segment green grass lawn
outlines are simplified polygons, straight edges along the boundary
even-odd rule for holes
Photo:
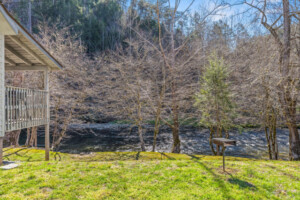
[[[73,199],[164,199],[246,199],[300,199],[300,162],[254,160],[242,158],[227,157],[227,172],[223,174],[221,157],[188,155],[180,154],[140,153],[134,152],[126,153],[118,153],[110,152],[81,155],[61,154],[62,161],[55,161],[53,152],[50,162],[43,162],[44,150],[20,149],[4,149],[5,160],[21,161],[20,167],[9,170],[0,170],[0,199]]]

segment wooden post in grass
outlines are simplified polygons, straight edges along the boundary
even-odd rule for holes
[[[50,113],[49,96],[50,96],[49,91],[49,72],[47,68],[44,72],[44,89],[47,93],[46,94],[46,107],[47,105],[46,112],[46,118],[47,122],[45,126],[45,160],[48,161],[49,161],[50,145],[50,132],[49,134],[50,128]]]
[[[3,137],[0,137],[0,167],[3,163]]]
[[[225,173],[225,150],[227,146],[236,146],[236,141],[234,140],[232,140],[224,138],[213,138],[213,143],[217,145],[219,145],[223,147],[223,170]]]
[[[225,151],[226,147],[223,147],[223,170],[225,173]]]
[[[3,159],[2,153],[3,155],[3,138],[5,134],[5,46],[4,39],[5,39],[4,35],[0,33],[0,164],[1,166],[3,162],[2,157]]]

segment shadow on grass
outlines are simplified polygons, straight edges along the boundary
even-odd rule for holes
[[[200,159],[206,157],[204,156],[203,156],[199,157],[201,156],[197,156],[190,154],[185,154],[192,158],[192,161],[193,159],[200,160],[202,160]]]
[[[228,199],[232,199],[232,197],[230,194],[230,190],[228,189],[228,185],[229,187],[231,186],[226,184],[229,182],[231,184],[237,185],[242,189],[249,189],[256,190],[257,188],[256,186],[250,183],[239,179],[231,175],[233,174],[230,173],[225,171],[225,173],[231,177],[232,178],[227,179],[227,181],[224,180],[210,168],[202,162],[200,162],[201,158],[194,155],[190,155],[186,154],[192,158],[191,160],[199,164],[209,173],[214,177],[216,182],[223,193],[225,198]]]
[[[139,160],[140,156],[140,152],[141,151],[137,152],[136,156],[136,160]]]
[[[213,170],[203,163],[199,161],[202,159],[193,155],[186,154],[186,155],[191,157],[192,158],[191,160],[197,163],[202,167],[210,174],[213,176],[215,181],[222,192],[224,196],[225,199],[233,199],[233,198],[230,194],[230,192],[227,187],[226,184],[226,183],[220,176],[213,172]]]
[[[255,190],[257,189],[256,186],[250,183],[239,179],[232,176],[231,177],[233,178],[229,178],[228,181],[229,183],[237,185],[241,188],[245,189],[246,188],[250,188]]]
[[[10,156],[16,155],[16,156],[24,158],[27,158],[27,161],[29,161],[33,158],[30,156],[26,156],[26,154],[31,150],[28,148],[20,148],[13,152],[3,156],[5,159],[10,160]],[[9,149],[5,151],[3,152],[5,152],[9,150],[11,149]],[[18,154],[21,152],[22,152],[22,154]]]
[[[168,155],[162,152],[160,152],[161,156],[162,159],[163,156],[170,160],[177,160],[175,158]]]

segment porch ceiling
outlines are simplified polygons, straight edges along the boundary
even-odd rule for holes
[[[57,70],[59,69],[44,53],[39,50],[39,48],[34,45],[24,36],[20,34],[18,35],[6,35],[5,38],[5,66],[6,70],[41,70],[44,68],[50,67],[52,71],[53,70]]]

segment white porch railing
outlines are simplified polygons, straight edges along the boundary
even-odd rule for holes
[[[42,90],[36,90],[20,88],[12,87],[5,87],[5,130],[6,132],[23,129],[24,128],[28,128],[36,126],[44,125],[48,123],[47,114],[47,102],[46,100],[47,96],[47,92]]]

